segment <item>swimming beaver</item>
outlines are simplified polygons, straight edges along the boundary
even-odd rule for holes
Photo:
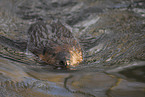
[[[78,65],[83,59],[82,50],[79,44],[71,32],[59,21],[54,21],[46,25],[43,21],[39,21],[33,24],[32,24],[28,30],[28,42],[27,46],[29,51],[30,51],[37,56],[42,61],[43,61],[48,64],[59,67],[66,67]]]

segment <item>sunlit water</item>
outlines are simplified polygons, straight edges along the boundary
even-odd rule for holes
[[[54,70],[49,66],[43,66],[36,61],[35,60],[35,56],[26,50],[27,51],[21,51],[12,47],[14,46],[4,41],[0,41],[0,96],[3,97],[136,97],[137,94],[140,97],[145,97],[145,4],[144,0],[76,0],[18,0],[0,0],[0,34],[9,38],[13,40],[18,40],[20,41],[27,40],[27,31],[30,25],[35,22],[38,18],[42,18],[47,21],[54,19],[59,19],[64,22],[68,24],[73,33],[79,41],[84,51],[84,60],[79,66],[75,67],[70,70]]]

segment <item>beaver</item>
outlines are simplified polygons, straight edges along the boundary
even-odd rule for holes
[[[76,39],[73,34],[70,30],[66,28],[64,24],[58,20],[57,21],[53,21],[50,23],[44,23],[44,21],[37,21],[36,23],[32,24],[28,30],[28,38],[27,49],[31,52],[38,57],[38,59],[50,65],[52,65],[56,67],[63,67],[68,68],[71,66],[73,67],[77,65],[81,62],[82,62],[83,58],[83,54],[82,49],[80,45]]]
[[[78,65],[83,59],[83,54],[82,49],[79,43],[70,30],[66,28],[66,27],[62,22],[58,21],[53,21],[50,23],[44,23],[44,21],[43,20],[39,20],[33,24],[31,24],[28,30],[28,37],[27,41],[22,41],[24,40],[19,41],[13,40],[10,39],[0,35],[0,44],[13,48],[17,49],[21,51],[26,51],[26,49],[33,53],[35,55],[36,55],[39,61],[37,62],[48,64],[46,65],[51,65],[58,69],[58,67],[64,68],[68,68],[72,66],[72,67]]]

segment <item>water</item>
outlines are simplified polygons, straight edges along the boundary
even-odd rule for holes
[[[35,56],[25,51],[14,48],[11,42],[1,40],[0,45],[0,96],[3,97],[137,97],[135,96],[144,97],[145,95],[145,70],[144,72],[145,64],[145,4],[144,0],[76,0],[31,0],[0,0],[0,34],[13,40],[17,40],[22,42],[27,40],[27,31],[30,25],[35,22],[39,18],[43,18],[47,22],[53,19],[59,19],[64,22],[68,24],[73,33],[80,42],[84,51],[84,61],[78,66],[74,68],[71,71],[67,70],[54,70],[49,66],[43,66],[35,61]]]

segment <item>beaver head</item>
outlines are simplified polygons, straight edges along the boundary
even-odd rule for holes
[[[39,57],[39,59],[47,63],[48,64],[55,66],[62,67],[76,66],[77,65],[83,60],[82,54],[82,50],[79,44],[73,35],[62,23],[58,21],[59,22],[54,22],[48,25],[43,22],[38,22],[34,24],[31,25],[28,31],[28,50]]]
[[[74,47],[69,47],[69,44],[66,48],[66,46],[58,46],[53,48],[47,47],[49,48],[44,48],[43,52],[42,53],[38,55],[40,60],[41,60],[51,65],[58,67],[66,68],[73,67],[77,65],[81,62],[82,62],[83,58],[83,57],[81,49],[77,49]]]

